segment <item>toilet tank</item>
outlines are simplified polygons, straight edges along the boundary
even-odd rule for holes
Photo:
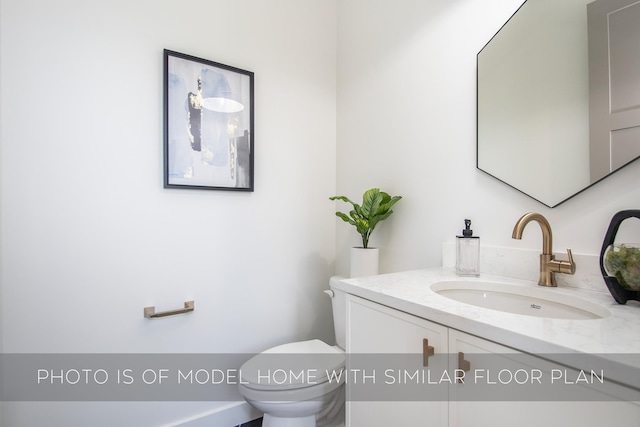
[[[334,287],[334,282],[343,279],[339,277],[332,277],[330,280],[330,291],[326,291],[331,298],[332,303],[334,330],[336,339],[336,343],[342,350],[346,349],[346,293]]]

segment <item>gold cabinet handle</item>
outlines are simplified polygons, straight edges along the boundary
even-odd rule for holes
[[[194,300],[191,301],[186,301],[184,304],[184,308],[180,309],[161,312],[155,313],[155,306],[144,307],[144,318],[157,318],[170,316],[194,311]]]
[[[458,352],[458,369],[462,370],[462,371],[466,372],[470,371],[471,367],[470,361],[464,359],[465,356],[463,352]],[[460,383],[464,382],[459,378],[458,381]]]
[[[423,367],[428,367],[428,360],[429,356],[435,355],[435,351],[433,346],[429,346],[428,339],[424,338],[426,339],[423,339]]]

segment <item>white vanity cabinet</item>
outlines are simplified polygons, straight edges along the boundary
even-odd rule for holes
[[[445,426],[458,427],[495,426],[549,426],[553,427],[596,426],[636,427],[640,425],[640,406],[637,402],[617,401],[613,399],[594,399],[590,401],[495,401],[491,397],[485,401],[464,398],[466,384],[455,381],[447,387],[448,398],[413,402],[388,400],[382,401],[351,400],[349,392],[351,386],[347,383],[347,427],[385,427],[395,425]],[[550,369],[559,367],[532,355],[495,343],[353,295],[347,295],[347,350],[350,354],[373,353],[411,353],[422,354],[428,351],[424,339],[434,354],[448,354],[448,371],[464,368],[467,382],[471,381],[477,371],[485,376],[489,375],[486,371],[495,368],[496,364],[512,373],[520,369],[527,371],[527,366],[540,370]],[[629,396],[624,387],[615,383],[608,383],[605,392],[600,388],[594,393],[604,393],[610,396]],[[574,371],[568,369],[568,377],[575,378]]]
[[[491,426],[504,427],[516,425],[520,427],[561,426],[597,427],[598,426],[635,427],[640,425],[640,406],[636,403],[615,400],[629,395],[621,385],[608,382],[605,387],[593,388],[586,392],[593,394],[602,393],[609,396],[594,396],[592,401],[468,401],[459,398],[459,394],[467,384],[458,384],[450,389],[449,418],[449,425],[459,427]],[[464,360],[472,381],[473,373],[477,372],[483,381],[499,382],[497,365],[507,373],[502,380],[506,383],[517,384],[512,374],[520,372],[518,381],[532,383],[536,382],[536,372],[542,371],[541,383],[548,385],[551,370],[558,369],[558,365],[499,344],[450,328],[449,333],[449,353],[454,354],[461,354],[460,358]],[[564,367],[561,371],[567,382],[574,382],[578,375],[578,371]],[[567,387],[589,387],[587,385],[575,384]],[[491,367],[482,365],[491,360]],[[493,355],[487,359],[486,354]]]
[[[433,350],[433,354],[446,354],[448,344],[446,327],[352,295],[347,295],[347,350],[349,354],[401,354],[412,353],[418,355],[417,359],[421,360]],[[347,426],[358,427],[385,427],[402,425],[404,420],[409,421],[409,425],[420,425],[440,427],[448,427],[448,404],[446,400],[422,402],[384,401],[368,401],[354,395],[353,389],[355,381],[373,381],[370,371],[367,376],[348,377],[347,390],[347,407],[346,418]],[[376,371],[375,385],[378,386],[385,381],[381,371]],[[423,365],[420,361],[415,368],[420,369]]]

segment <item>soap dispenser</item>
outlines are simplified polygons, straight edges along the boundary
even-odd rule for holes
[[[477,236],[473,236],[473,230],[471,230],[471,220],[465,218],[465,228],[462,232],[462,236],[456,236],[456,273],[461,276],[478,276],[480,273],[479,266],[480,238]]]

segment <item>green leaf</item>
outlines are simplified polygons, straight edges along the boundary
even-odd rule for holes
[[[395,204],[403,197],[400,196],[396,196],[392,198],[390,198],[387,200],[380,206],[379,213],[384,213],[388,211]]]
[[[344,196],[334,196],[329,198],[331,200],[340,200],[349,203],[353,205],[355,205],[355,203],[348,198]]]
[[[356,228],[358,232],[359,233],[363,235],[367,233],[369,233],[368,232],[370,228],[370,224],[368,220],[364,219],[361,218],[356,221]]]
[[[355,210],[351,210],[349,213],[350,217],[355,221],[357,221],[362,218],[362,215]]]
[[[336,212],[336,216],[340,217],[342,220],[355,226],[356,224],[355,222],[350,219],[347,215],[341,212]]]
[[[363,216],[368,217],[373,216],[378,209],[382,200],[382,197],[378,188],[373,188],[364,192],[363,199],[362,208]]]

